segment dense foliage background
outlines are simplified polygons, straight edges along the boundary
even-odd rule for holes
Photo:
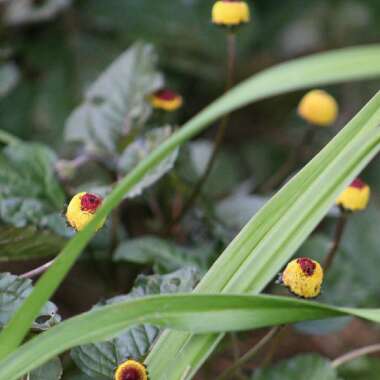
[[[225,85],[225,33],[210,23],[211,0],[80,0],[5,0],[0,3],[1,20],[0,71],[0,129],[26,142],[15,148],[4,136],[0,164],[0,272],[23,273],[45,262],[56,254],[73,231],[66,227],[61,213],[70,197],[81,189],[107,194],[112,184],[130,169],[172,131],[166,125],[179,126],[221,94]],[[197,203],[176,228],[171,228],[172,219],[202,172],[212,149],[214,127],[178,152],[146,182],[136,197],[128,198],[98,234],[63,284],[36,324],[36,329],[45,329],[59,320],[86,310],[98,303],[116,302],[113,297],[129,293],[128,297],[165,292],[190,291],[225,246],[275,190],[263,191],[260,186],[300,144],[305,126],[295,113],[302,91],[251,105],[233,115],[222,151]],[[241,80],[276,63],[315,52],[379,41],[380,4],[375,0],[285,0],[257,0],[252,3],[252,21],[239,32],[237,78]],[[367,210],[350,218],[338,258],[328,275],[321,300],[339,305],[379,307],[380,283],[378,246],[380,163],[377,158],[362,175],[372,190],[371,203]],[[356,320],[345,320],[296,324],[281,342],[272,359],[273,363],[300,353],[315,352],[332,359],[353,348],[377,342],[380,334],[376,327]],[[108,379],[121,356],[144,356],[159,331],[153,326],[141,326],[104,345],[78,348],[63,358],[64,380]],[[130,148],[126,155],[115,142],[113,119],[106,118],[107,132],[96,130],[90,138],[81,132],[86,118],[73,114],[74,109],[100,93],[117,94],[119,90],[136,108],[121,111],[132,125],[144,125],[124,144]],[[293,169],[297,170],[321,148],[378,91],[380,80],[328,87],[340,104],[340,118],[333,128],[320,130],[310,146],[305,147],[301,159]],[[200,375],[200,379],[213,378],[232,362],[236,356],[250,348],[261,335],[262,331],[228,336]],[[143,97],[163,84],[161,73],[165,75],[165,83],[183,96],[185,106],[170,116],[142,109]],[[121,77],[120,90],[90,87],[106,68],[130,47],[123,66],[139,79],[135,85],[124,88]],[[333,210],[297,254],[321,258],[329,248],[337,210]],[[297,378],[291,368],[318,368],[324,364],[322,359],[312,356],[293,364],[283,364],[252,375],[254,379]],[[342,368],[339,374],[344,380],[377,378],[380,361],[371,357]],[[8,275],[0,275],[0,290],[12,286],[19,301],[30,291],[30,283]],[[82,156],[87,146],[95,157],[75,171],[67,162]],[[0,328],[14,311],[2,309],[0,296]],[[261,362],[253,360],[245,367],[249,375]],[[285,293],[279,286],[272,285],[268,292]],[[68,141],[74,134],[81,143]]]

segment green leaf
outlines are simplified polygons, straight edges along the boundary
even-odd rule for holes
[[[0,273],[0,329],[4,327],[8,322],[27,296],[32,292],[32,282],[31,280],[7,273]],[[33,324],[33,328],[39,330],[47,330],[47,329],[60,321],[60,317],[57,313],[57,308],[53,303],[48,302],[38,316]]]
[[[84,103],[75,110],[67,121],[65,129],[65,138],[70,141],[78,141],[83,143],[88,150],[113,154],[118,151],[118,145],[121,138],[135,132],[146,122],[151,113],[151,107],[147,100],[147,96],[163,85],[163,79],[156,69],[157,59],[156,53],[151,45],[137,42],[112,63],[109,67],[86,92]]]
[[[18,69],[16,65],[12,63],[8,63],[0,65],[0,98],[8,94],[17,84],[19,80],[20,74]]]
[[[114,255],[114,260],[117,262],[123,261],[132,262],[140,264],[154,264],[155,272],[166,273],[180,268],[185,266],[194,265],[203,270],[207,268],[207,260],[211,255],[213,251],[211,245],[205,245],[194,248],[189,248],[180,246],[170,241],[151,236],[143,236],[143,237],[132,239],[121,243],[117,248]]]
[[[4,17],[4,22],[7,24],[12,26],[40,22],[48,20],[52,18],[65,8],[71,4],[71,0],[49,0],[45,1],[42,5],[35,5],[32,0],[18,1],[20,0],[12,2],[6,4],[6,9]]]
[[[168,126],[164,127],[158,128],[149,131],[129,145],[121,155],[118,161],[118,170],[120,174],[124,175],[130,172],[155,149],[166,140],[169,138],[172,133],[172,128]],[[179,153],[177,148],[175,151],[163,160],[153,169],[146,174],[137,185],[134,186],[132,190],[128,192],[127,197],[132,198],[141,194],[143,190],[151,186],[170,170],[172,169]]]
[[[259,211],[268,200],[268,197],[247,194],[238,192],[239,193],[234,193],[217,204],[216,209],[216,215],[228,227],[239,230]]]
[[[209,196],[214,197],[222,196],[231,191],[242,178],[240,171],[240,164],[236,156],[226,150],[221,150],[218,155],[211,171],[203,188],[203,193]],[[198,140],[189,144],[180,156],[178,163],[178,175],[191,186],[197,182],[204,172],[213,150],[213,142],[205,140]]]
[[[378,358],[370,357],[362,357],[355,360],[349,362],[343,365],[338,367],[338,373],[342,380],[377,380],[380,372],[380,361]]]
[[[239,295],[212,295],[188,294],[186,295],[162,295],[133,299],[98,308],[65,321],[53,328],[33,338],[0,362],[0,380],[15,380],[27,372],[37,367],[47,360],[76,345],[87,344],[111,338],[125,329],[138,324],[149,324],[197,333],[244,330],[282,324],[292,323],[297,321],[327,318],[347,315],[352,315],[367,319],[374,322],[380,323],[380,309],[363,309],[339,308],[313,302],[284,297]]]
[[[148,324],[141,324],[128,329],[122,332],[116,337],[108,341],[79,346],[71,350],[71,356],[79,368],[86,374],[92,377],[103,377],[111,379],[117,366],[128,358],[133,358],[136,360],[142,360],[150,349],[151,345],[157,337],[160,331],[158,328]],[[128,295],[118,296],[111,299],[101,305],[109,305],[119,303],[131,299],[143,297],[148,295],[183,292],[190,292],[198,281],[197,273],[193,268],[185,269],[163,276],[154,275],[150,276],[139,276],[134,287]]]
[[[54,358],[46,363],[40,367],[32,371],[29,376],[29,380],[57,380],[61,379],[63,372],[63,370],[61,362],[59,358]]]
[[[49,148],[43,145],[35,143],[23,143],[19,142],[8,146],[3,149],[0,156],[0,218],[5,222],[13,225],[17,227],[23,227],[29,224],[39,224],[45,215],[63,208],[65,198],[63,191],[56,179],[54,169],[54,165],[56,161],[56,156]]]
[[[280,270],[327,213],[337,197],[349,183],[363,169],[379,150],[380,96],[377,95],[310,163],[294,177],[257,213],[232,242],[211,268],[195,291],[200,292],[260,292]],[[223,336],[195,336],[190,340],[190,334],[179,334],[172,331],[163,334],[156,344],[146,362],[151,364],[151,375],[157,377],[162,376],[169,380],[176,380],[185,374],[191,378]]]
[[[237,291],[247,288],[258,293],[269,280],[295,251],[313,228],[323,217],[337,195],[358,173],[376,153],[376,136],[374,130],[380,123],[378,112],[380,100],[378,95],[314,160],[291,181],[256,216],[253,223],[248,224],[207,275],[200,289],[220,291],[229,277],[236,273],[235,281]],[[351,48],[312,56],[280,65],[256,75],[228,92],[187,123],[156,149],[119,183],[113,191],[105,200],[93,220],[67,244],[48,271],[40,278],[33,293],[25,302],[0,335],[0,359],[12,352],[22,341],[36,315],[56,289],[96,231],[97,224],[111,212],[122,200],[126,193],[142,179],[145,174],[182,144],[199,133],[221,116],[248,103],[297,89],[330,83],[369,78],[379,75],[380,47],[375,45],[369,47]],[[173,335],[173,344],[163,344],[164,338],[159,340],[149,359],[155,374],[162,374],[169,365],[168,361],[175,359],[175,370],[194,372],[212,351],[221,337],[209,336],[199,337],[199,344],[194,346],[194,361],[185,350],[180,364],[175,355],[189,338],[189,334]],[[291,232],[292,238],[284,251],[278,249],[292,226],[296,227]],[[255,252],[254,260],[247,260],[254,247],[261,248]],[[305,218],[312,209],[316,215],[309,222]],[[268,245],[274,244],[271,248],[275,255],[268,254]],[[282,235],[280,240],[275,236]]]
[[[48,231],[40,230],[34,227],[17,228],[11,227],[0,227],[0,261],[19,260],[43,257],[52,256],[58,253],[65,243],[64,239]]]
[[[260,369],[253,375],[252,380],[306,380],[304,379],[313,380],[339,380],[336,370],[331,366],[331,362],[327,359],[315,354],[309,354],[307,355],[301,355],[281,362],[273,367],[264,369]]]

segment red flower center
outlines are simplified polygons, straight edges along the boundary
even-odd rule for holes
[[[300,266],[303,272],[308,276],[312,276],[314,273],[316,266],[316,265],[311,259],[304,257],[297,259],[297,262]]]
[[[81,209],[82,211],[86,211],[91,213],[95,213],[97,209],[101,204],[102,202],[102,198],[96,195],[89,193],[85,193],[81,198]]]
[[[131,367],[129,367],[122,370],[121,377],[117,380],[140,380],[142,379],[140,371],[138,369]]]
[[[169,89],[162,89],[155,92],[154,95],[155,96],[163,100],[164,100],[170,101],[175,99],[179,96],[175,92]]]
[[[366,185],[360,178],[356,178],[350,185],[350,187],[351,187],[359,189],[363,189]]]

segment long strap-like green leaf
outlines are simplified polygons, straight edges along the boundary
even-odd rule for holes
[[[256,293],[260,292],[298,248],[324,216],[340,192],[363,168],[379,150],[378,139],[380,120],[380,95],[376,95],[368,105],[296,176],[250,221],[228,247],[208,272],[195,291],[204,293],[249,292]],[[147,361],[151,369],[152,380],[177,380],[191,377],[212,351],[222,336],[218,335],[199,336],[191,337],[191,333],[166,332],[155,346]]]
[[[57,355],[72,347],[110,338],[120,331],[136,324],[146,323],[199,333],[243,330],[296,322],[349,315],[356,316],[375,322],[380,323],[380,309],[358,309],[334,307],[326,305],[284,297],[236,295],[162,295],[133,300],[108,306],[74,317],[29,341],[0,363],[0,380],[15,380]]]
[[[187,123],[170,138],[137,166],[130,174],[126,176],[106,199],[93,221],[82,231],[69,241],[58,257],[55,263],[41,278],[36,285],[33,291],[0,335],[0,359],[12,351],[21,343],[32,322],[46,301],[50,298],[74,263],[83,249],[94,234],[99,221],[108,215],[120,202],[126,193],[154,166],[176,148],[204,129],[212,122],[223,115],[248,103],[296,89],[323,84],[354,80],[372,77],[380,74],[380,68],[378,64],[380,57],[380,47],[376,45],[366,47],[346,49],[329,53],[321,54],[280,65],[255,76],[236,87],[211,105]],[[272,220],[265,223],[262,230],[266,231]],[[294,193],[293,199],[298,196],[299,191]],[[245,243],[240,241],[242,248]]]

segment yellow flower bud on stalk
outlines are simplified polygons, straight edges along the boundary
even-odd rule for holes
[[[116,380],[148,380],[148,374],[145,365],[137,361],[129,359],[117,367],[114,378]]]
[[[232,27],[233,26],[237,26],[241,24],[246,23],[250,21],[250,12],[248,4],[244,1],[240,0],[220,0],[216,1],[212,9],[212,23],[219,25]]]
[[[338,105],[335,99],[329,94],[325,91],[321,90],[312,90],[307,93],[301,100],[298,107],[298,112],[299,116],[308,122],[314,125],[324,127],[332,125],[336,121],[338,114]]]
[[[100,206],[102,202],[102,198],[94,194],[82,192],[75,195],[71,200],[67,208],[66,215],[66,219],[69,225],[75,229],[76,231],[80,231],[94,218],[96,211]],[[99,229],[104,225],[105,219],[98,225],[97,229]]]
[[[361,180],[362,179],[357,178],[344,190],[336,200],[336,204],[346,210],[351,211],[357,211],[362,210],[366,208],[368,204],[370,196],[370,189],[368,185]]]
[[[150,101],[153,108],[160,109],[166,111],[174,111],[181,107],[183,103],[183,100],[181,96],[175,92],[169,89],[161,89],[152,94]]]
[[[307,257],[303,257],[290,261],[282,274],[282,283],[294,294],[303,298],[316,298],[320,293],[324,274],[321,265],[317,262]]]

